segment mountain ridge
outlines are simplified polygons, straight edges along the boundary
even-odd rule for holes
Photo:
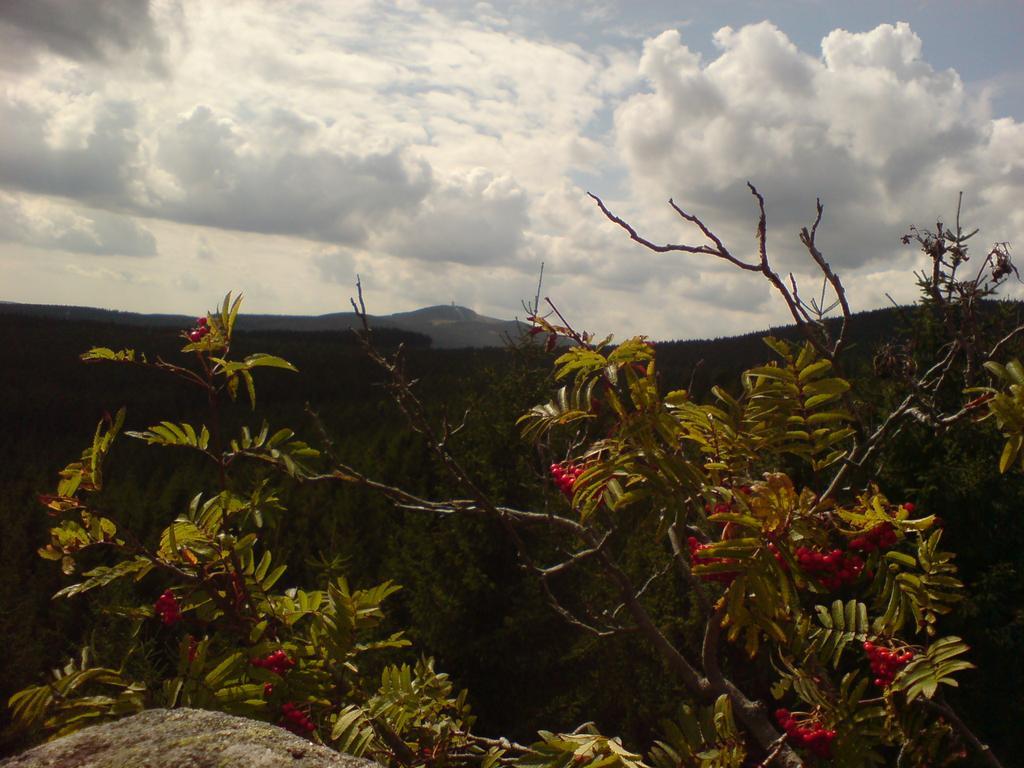
[[[504,347],[527,331],[530,325],[518,320],[503,320],[483,315],[465,307],[450,304],[432,306],[386,315],[372,315],[368,317],[371,328],[399,332],[429,339],[434,349],[496,348]],[[86,321],[150,327],[186,329],[194,324],[195,316],[181,314],[141,313],[76,306],[35,304],[0,301],[0,315],[18,315],[69,321]],[[764,349],[761,339],[767,335],[797,340],[801,334],[797,327],[791,324],[768,327],[740,334],[692,339],[671,339],[655,340],[663,356],[685,359],[692,364],[705,357],[711,359],[728,350],[726,357],[738,354],[745,360]],[[361,327],[361,321],[354,312],[338,312],[316,315],[239,314],[236,328],[243,332],[345,332]],[[860,311],[851,316],[850,339],[854,347],[869,348],[892,336],[895,329],[905,324],[916,310],[912,305]],[[1012,304],[1019,313],[1024,312],[1024,303],[1001,300],[991,303],[993,308],[1000,304]],[[838,331],[839,317],[825,320],[833,332]]]
[[[522,334],[530,326],[518,320],[505,320],[481,315],[473,310],[452,304],[430,306],[410,311],[368,317],[371,328],[391,329],[420,334],[429,337],[435,348],[499,347]],[[195,317],[183,314],[141,313],[71,305],[50,305],[0,301],[0,314],[14,314],[68,320],[120,323],[136,326],[170,327],[187,328],[194,323]],[[361,321],[353,311],[314,315],[240,314],[237,323],[238,331],[287,331],[306,332],[327,331],[342,332],[361,327]]]

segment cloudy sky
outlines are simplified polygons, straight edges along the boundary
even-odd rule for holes
[[[702,242],[666,205],[668,197],[703,218],[739,256],[752,254],[755,211],[744,182],[753,181],[767,197],[770,252],[780,270],[810,274],[795,234],[813,218],[815,196],[827,206],[818,241],[861,309],[912,298],[917,253],[898,242],[908,225],[950,216],[963,189],[965,221],[982,228],[977,251],[997,240],[1024,241],[1024,5],[1017,0],[919,0],[912,2],[534,0],[486,3],[355,0],[2,0],[0,12],[0,300],[85,305],[154,312],[200,312],[229,290],[244,290],[249,311],[312,314],[346,310],[356,272],[362,275],[371,312],[386,313],[453,301],[494,317],[522,316],[521,299],[532,297],[542,261],[546,291],[575,323],[589,330],[670,338],[720,335],[762,328],[786,316],[761,281],[705,257],[646,253],[603,218],[585,193],[591,190],[656,242]]]

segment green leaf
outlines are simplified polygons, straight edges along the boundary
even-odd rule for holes
[[[240,373],[246,385],[247,391],[250,401],[251,408],[255,410],[256,400],[256,396],[254,380],[251,374],[248,370],[241,370]]]
[[[949,636],[935,641],[926,651],[903,668],[892,683],[892,689],[905,692],[908,703],[920,697],[931,699],[937,691],[939,685],[958,687],[957,681],[952,677],[954,673],[975,667],[969,661],[954,658],[967,652],[969,648],[959,637]]]
[[[1008,362],[1005,367],[1005,370],[1014,384],[1020,385],[1024,385],[1024,367],[1016,358]]]
[[[798,379],[802,382],[815,377],[820,373],[826,372],[831,369],[832,363],[828,360],[822,359],[811,364],[799,371]]]
[[[999,473],[1005,473],[1008,468],[1012,466],[1024,442],[1024,436],[1020,435],[1015,435],[1006,442],[1000,457],[999,464]]]
[[[232,334],[234,325],[243,299],[243,295],[239,294],[232,304],[227,314],[226,331],[226,335],[230,337]],[[227,297],[225,300],[225,307],[227,303]],[[230,292],[227,296],[230,297]]]
[[[226,681],[233,673],[240,669],[243,654],[239,652],[235,652],[230,654],[226,657],[204,677],[204,682],[210,689],[215,691],[222,687],[222,683]]]
[[[98,587],[105,587],[117,579],[130,575],[142,576],[149,572],[153,566],[149,560],[142,558],[125,560],[111,567],[100,566],[82,574],[87,577],[86,581],[63,588],[54,594],[54,598],[72,597]]]
[[[840,395],[846,392],[850,389],[849,383],[842,379],[836,378],[830,378],[828,379],[821,379],[810,383],[805,386],[805,392],[811,395],[817,395],[826,393],[834,395]]]
[[[809,409],[813,409],[819,407],[819,406],[836,400],[840,397],[839,393],[829,393],[825,394],[817,394],[812,396],[807,399],[805,407]]]
[[[89,350],[79,356],[81,360],[85,362],[104,361],[123,362],[130,363],[136,361],[136,352],[132,349],[124,349],[116,351],[105,347],[97,347]],[[145,358],[141,356],[141,361],[145,363]]]
[[[267,354],[258,353],[247,356],[244,360],[245,365],[249,368],[262,367],[270,367],[283,369],[295,372],[298,370],[291,363],[284,359],[279,357]]]

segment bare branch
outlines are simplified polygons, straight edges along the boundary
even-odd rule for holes
[[[950,724],[971,746],[991,768],[1003,768],[1002,764],[994,754],[989,746],[981,741],[948,704],[933,699],[926,702],[927,706],[942,715]]]
[[[910,393],[888,416],[864,442],[854,448],[851,454],[844,462],[819,499],[818,506],[829,503],[852,467],[863,467],[882,447],[884,439],[888,433],[912,407],[914,400],[914,395]]]
[[[678,523],[674,523],[668,527],[668,535],[673,554],[673,559],[684,579],[690,587],[691,593],[694,597],[703,616],[707,616],[711,614],[712,609],[702,583],[693,575],[679,534]]]
[[[583,347],[590,347],[590,338],[589,333],[580,333],[573,327],[549,297],[545,297],[546,302],[562,324],[562,326],[556,328],[558,332],[562,333],[572,339],[579,345]]]
[[[458,734],[476,744],[488,749],[495,748],[505,751],[511,751],[526,755],[536,755],[540,754],[536,750],[505,738],[493,739],[463,731]]]
[[[703,669],[709,680],[714,685],[725,685],[718,661],[718,647],[722,622],[726,612],[726,603],[722,600],[705,624],[705,629],[701,651],[701,660]]]
[[[1022,332],[1024,332],[1024,324],[1018,325],[995,344],[987,354],[987,359],[991,360],[995,359],[996,355],[1001,351],[1002,347],[1008,344]]]
[[[708,682],[665,636],[657,626],[650,615],[636,597],[636,589],[627,575],[604,551],[598,551],[596,555],[602,564],[605,571],[616,585],[622,601],[640,629],[652,644],[656,650],[669,665],[692,694],[700,698],[707,698],[710,693]],[[584,538],[595,550],[598,542],[590,530],[583,532]]]
[[[365,305],[360,277],[357,273],[356,280],[356,284],[358,300],[358,306],[355,299],[350,298],[350,302],[363,327],[363,332],[368,335],[371,331],[368,321],[368,317]]]
[[[670,560],[663,568],[651,574],[641,587],[636,591],[635,596],[637,600],[641,599],[651,585],[658,579],[664,576],[672,567],[673,563]],[[621,603],[610,613],[613,618],[625,607],[625,603]]]
[[[759,210],[759,219],[756,231],[756,235],[759,247],[760,269],[765,272],[768,270],[768,262],[766,236],[766,221],[765,202],[763,197],[753,184],[748,181],[747,186],[758,202]]]
[[[543,576],[546,577],[560,574],[570,570],[595,555],[600,551],[604,549],[610,539],[612,531],[610,530],[603,535],[596,548],[590,548],[578,551],[571,556],[566,560],[551,566],[541,568],[537,571]]]
[[[619,627],[600,628],[582,619],[562,604],[552,591],[546,577],[542,576],[540,580],[542,590],[548,603],[557,614],[567,623],[597,637],[609,637],[617,635],[629,630],[629,628]]]
[[[697,226],[705,236],[715,244],[716,248],[716,255],[727,260],[743,269],[751,271],[756,271],[760,268],[754,264],[750,264],[732,256],[719,238],[704,224],[702,220],[695,215],[683,211],[670,197],[669,204],[681,217]]]
[[[767,755],[764,760],[757,765],[756,768],[767,768],[780,754],[787,742],[788,734],[784,733],[772,744]]]
[[[823,206],[819,198],[816,202],[816,218],[809,232],[806,227],[801,229],[800,234],[801,241],[834,291],[842,309],[842,322],[840,331],[832,347],[830,358],[834,362],[841,352],[845,344],[845,336],[848,324],[852,314],[845,290],[840,279],[833,271],[816,245],[815,239],[817,230],[823,215]]]
[[[711,255],[724,259],[745,270],[757,271],[761,268],[756,265],[745,263],[731,255],[721,242],[697,217],[686,213],[679,208],[670,200],[670,204],[683,218],[697,225],[706,236],[716,244],[714,248],[706,245],[696,246],[681,244],[674,244],[658,245],[640,236],[633,227],[610,211],[599,197],[588,192],[588,196],[594,199],[603,213],[609,220],[623,228],[632,239],[650,250],[661,253],[674,252],[680,252]]]
[[[766,236],[766,214],[764,198],[754,185],[748,182],[748,187],[758,203],[759,217],[755,234],[757,239],[759,259],[757,263],[746,262],[734,256],[719,238],[699,217],[688,213],[670,199],[669,204],[682,218],[698,227],[706,238],[712,242],[714,246],[702,245],[672,244],[659,245],[643,237],[628,223],[611,212],[600,198],[591,193],[587,193],[597,204],[607,219],[625,230],[631,239],[652,251],[660,253],[679,252],[710,255],[724,260],[744,270],[762,273],[784,300],[796,324],[807,339],[821,355],[835,363],[835,350],[824,341],[814,322],[809,322],[798,300],[771,266],[768,258]],[[842,291],[841,283],[833,273],[830,282]],[[821,213],[820,201],[818,217],[811,230],[815,232]],[[827,263],[822,258],[819,268],[823,263],[826,269]],[[813,237],[808,233],[808,238],[813,244]]]
[[[374,717],[370,721],[371,725],[391,751],[396,759],[406,766],[413,766],[417,761],[417,755],[393,729],[381,718]]]
[[[807,310],[807,306],[799,295],[799,291],[797,283],[793,273],[789,273],[789,279],[793,298],[799,311],[805,322],[811,325],[821,325],[812,318]]]

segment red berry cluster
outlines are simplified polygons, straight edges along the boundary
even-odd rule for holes
[[[713,506],[710,502],[705,504],[704,509],[707,515],[730,513],[735,511],[736,504],[734,500],[716,502]],[[752,488],[748,485],[742,485],[734,490],[748,497],[752,492]]]
[[[690,555],[691,565],[706,565],[718,563],[730,563],[735,561],[728,558],[721,558],[708,555],[701,555],[700,553],[709,548],[710,544],[703,544],[692,536],[687,539]],[[723,571],[719,572],[700,574],[699,578],[708,581],[716,581],[728,584],[732,582],[736,575],[735,572]]]
[[[888,549],[895,545],[897,541],[896,531],[890,523],[885,522],[852,539],[849,545],[851,549],[863,552]]]
[[[263,693],[264,697],[270,697],[273,693],[274,689],[274,685],[270,682],[266,682],[263,687]]]
[[[559,463],[554,463],[550,465],[550,471],[553,478],[560,491],[568,497],[571,498],[573,494],[573,489],[576,479],[585,471],[583,466],[567,460]]]
[[[798,722],[787,708],[776,709],[775,715],[779,725],[785,730],[790,741],[794,746],[806,748],[819,758],[827,758],[831,756],[832,744],[837,735],[835,730],[824,728],[820,722],[812,720]]]
[[[295,666],[295,661],[290,658],[282,649],[279,649],[263,658],[253,658],[249,660],[253,666],[263,668],[282,677],[290,669]]]
[[[733,502],[718,502],[713,505],[709,503],[705,504],[705,513],[709,515],[730,513],[734,511],[734,506]],[[719,521],[724,523],[725,521]]]
[[[190,330],[187,335],[190,341],[197,342],[210,333],[210,329],[208,320],[205,316],[197,318],[197,322],[196,327]]]
[[[154,611],[158,615],[165,626],[171,626],[179,622],[182,618],[178,602],[172,591],[169,589],[164,591],[154,603]]]
[[[767,545],[768,549],[784,572],[789,573],[790,568],[788,562],[779,550],[777,546],[773,541],[769,541]]]
[[[906,648],[901,652],[881,646],[877,646],[869,641],[864,641],[863,646],[864,651],[870,662],[871,671],[876,675],[873,681],[875,685],[881,688],[886,688],[892,683],[898,673],[914,658],[915,654],[910,648]]]
[[[283,717],[282,724],[286,729],[294,733],[301,735],[310,733],[316,730],[316,726],[308,716],[291,702],[285,702],[282,706],[282,713]]]
[[[445,750],[444,744],[437,744],[433,746],[424,746],[419,750],[419,754],[425,763],[432,763],[442,757]]]
[[[847,584],[852,584],[858,579],[864,567],[864,562],[858,555],[844,552],[838,548],[826,553],[812,550],[807,547],[801,546],[794,551],[798,563],[803,571],[814,576],[829,590],[835,590]]]

